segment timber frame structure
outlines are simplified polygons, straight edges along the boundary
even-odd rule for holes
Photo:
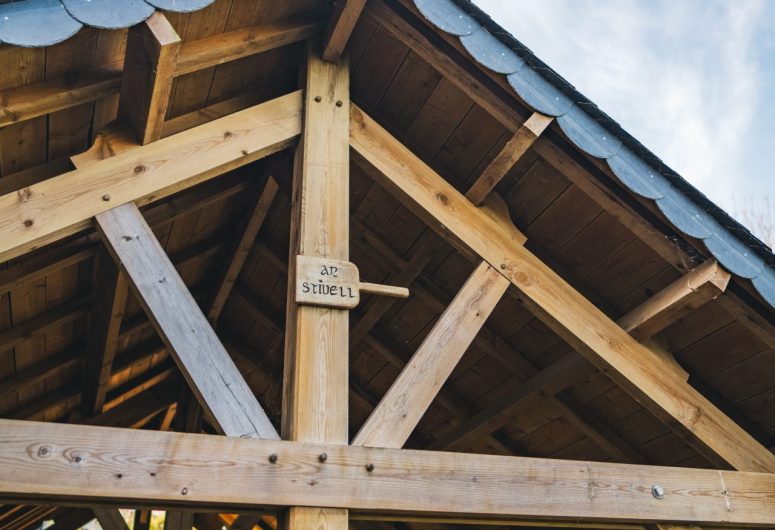
[[[135,509],[134,530],[148,529],[149,510],[166,510],[165,529],[362,530],[444,530],[454,525],[645,530],[775,528],[775,262],[769,249],[718,210],[466,0],[290,0],[284,3],[223,0],[167,2],[102,3],[115,9],[108,18],[97,3],[84,12],[76,0],[23,0],[0,7],[0,66],[0,530],[23,530],[53,519],[55,530],[74,530],[96,517],[105,530],[128,529],[117,508]],[[46,28],[20,30],[26,7],[57,19],[55,45]]]

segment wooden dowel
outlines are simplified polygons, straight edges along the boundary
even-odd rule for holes
[[[359,282],[359,291],[365,293],[374,294],[398,298],[408,298],[410,289],[401,287],[364,282]]]

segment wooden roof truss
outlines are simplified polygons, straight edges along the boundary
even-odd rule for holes
[[[0,261],[5,261],[95,225],[99,236],[85,236],[80,246],[41,256],[35,263],[0,271],[0,291],[44,273],[55,261],[75,263],[95,256],[100,275],[99,296],[45,314],[21,328],[0,334],[3,345],[77,315],[91,313],[92,331],[83,369],[84,391],[58,398],[79,401],[93,417],[78,426],[9,419],[0,420],[0,497],[3,502],[92,507],[104,529],[126,528],[113,507],[168,508],[168,528],[191,528],[193,512],[274,513],[286,508],[285,524],[293,530],[346,530],[349,520],[613,528],[771,527],[775,518],[775,456],[687,382],[687,374],[651,336],[725,290],[730,276],[713,261],[704,263],[615,323],[525,246],[526,237],[512,224],[493,188],[527,149],[557,150],[540,136],[552,119],[537,113],[525,121],[459,64],[445,56],[381,2],[350,1],[336,8],[321,48],[308,44],[305,88],[232,114],[226,105],[213,111],[229,115],[196,125],[197,116],[182,117],[188,130],[179,132],[163,122],[174,76],[317,35],[321,24],[304,20],[277,27],[249,28],[182,45],[161,12],[130,31],[125,72],[104,69],[81,78],[76,87],[56,79],[27,89],[11,102],[0,126],[120,92],[119,114],[141,140],[141,145],[121,141],[121,131],[105,132],[94,150],[72,160],[75,169],[27,186],[28,173],[13,180],[19,191],[0,196]],[[349,333],[347,309],[299,304],[295,300],[296,254],[348,262],[350,245],[349,174],[351,153],[354,162],[477,266],[451,302],[430,291],[417,292],[445,310],[405,367],[379,403],[349,392],[349,349],[367,340],[388,358],[396,352],[369,331],[390,306],[390,298],[375,298]],[[290,261],[275,257],[288,272],[282,426],[279,433],[240,372],[240,348],[222,344],[213,329],[277,191],[279,176],[268,170],[253,193],[243,233],[233,246],[212,245],[230,257],[204,312],[175,269],[176,257],[166,255],[152,228],[213,196],[208,190],[161,204],[159,200],[295,145]],[[514,131],[513,138],[464,196],[350,99],[348,57],[342,52],[361,11],[379,20]],[[644,465],[637,452],[601,425],[588,423],[578,404],[563,392],[580,366],[578,357],[567,355],[542,370],[525,360],[508,396],[480,411],[469,410],[441,387],[466,350],[476,341],[490,312],[509,289],[545,324],[718,467],[715,471]],[[476,433],[493,433],[518,403],[539,392],[546,396],[620,464],[440,452]],[[468,418],[426,451],[403,449],[423,414],[436,397],[466,411]],[[157,329],[164,346],[138,353],[129,365],[113,366],[118,338],[137,326]],[[54,358],[0,385],[0,395],[44,379],[61,363],[76,363],[81,351]],[[140,386],[109,402],[108,396],[120,372],[147,361],[160,366]],[[172,357],[197,400],[186,405],[158,383],[176,375],[157,358]],[[348,439],[348,400],[352,397],[366,401],[373,411],[351,443]],[[169,429],[177,407],[187,409],[186,433],[103,428],[118,424],[139,427],[161,417],[162,431]],[[392,255],[403,271],[389,281],[408,286],[432,257],[421,251],[408,262]],[[140,301],[149,321],[127,322],[122,311],[131,290]],[[198,405],[209,423],[225,436],[196,434]],[[232,529],[268,523],[256,515],[244,515],[231,523]],[[246,192],[244,182],[220,188],[220,194]],[[85,512],[73,511],[73,525],[81,524]],[[44,513],[24,512],[31,519],[49,515],[56,507]]]

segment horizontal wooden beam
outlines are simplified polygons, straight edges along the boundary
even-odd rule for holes
[[[638,339],[643,339],[652,336],[711,300],[721,295],[725,290],[731,278],[731,274],[723,269],[715,259],[711,259],[679,278],[623,317],[618,321],[621,327]]]
[[[0,420],[0,498],[3,502],[90,503],[95,506],[141,505],[243,511],[264,507],[296,505],[341,508],[376,513],[427,515],[452,519],[477,516],[488,519],[528,518],[554,520],[714,524],[770,528],[775,516],[775,475],[769,474],[420,451],[368,448],[338,445],[251,439]],[[652,495],[652,487],[659,484],[665,492],[661,500]],[[320,462],[319,454],[326,453],[326,462]]]
[[[295,141],[301,130],[301,92],[297,91],[262,104],[146,145],[136,147],[116,156],[67,173],[0,197],[0,263],[90,226],[95,215],[127,202],[134,202],[139,205],[155,201],[288,147]]]
[[[0,91],[0,128],[93,101],[112,94],[118,93],[121,80],[121,64],[111,64],[76,74],[71,74],[16,88]]]
[[[374,178],[451,243],[480,256],[503,274],[523,294],[526,306],[550,328],[664,422],[674,428],[702,450],[714,453],[739,470],[775,471],[775,456],[690,385],[673,377],[665,377],[666,364],[653,352],[638,342],[523,246],[515,242],[512,229],[504,222],[483,213],[433,170],[360,109],[353,105],[351,112],[351,142],[357,162]]]
[[[188,42],[182,43],[173,74],[178,76],[193,72],[305,40],[317,33],[321,27],[321,21],[307,18],[295,18],[244,28]]]

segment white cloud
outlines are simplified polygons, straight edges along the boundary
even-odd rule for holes
[[[731,207],[731,194],[746,183],[745,143],[761,101],[762,73],[755,52],[755,38],[762,28],[763,0],[740,0],[727,2],[699,0],[684,1],[556,0],[529,1],[477,0],[477,4],[600,107],[658,156],[723,207]]]

